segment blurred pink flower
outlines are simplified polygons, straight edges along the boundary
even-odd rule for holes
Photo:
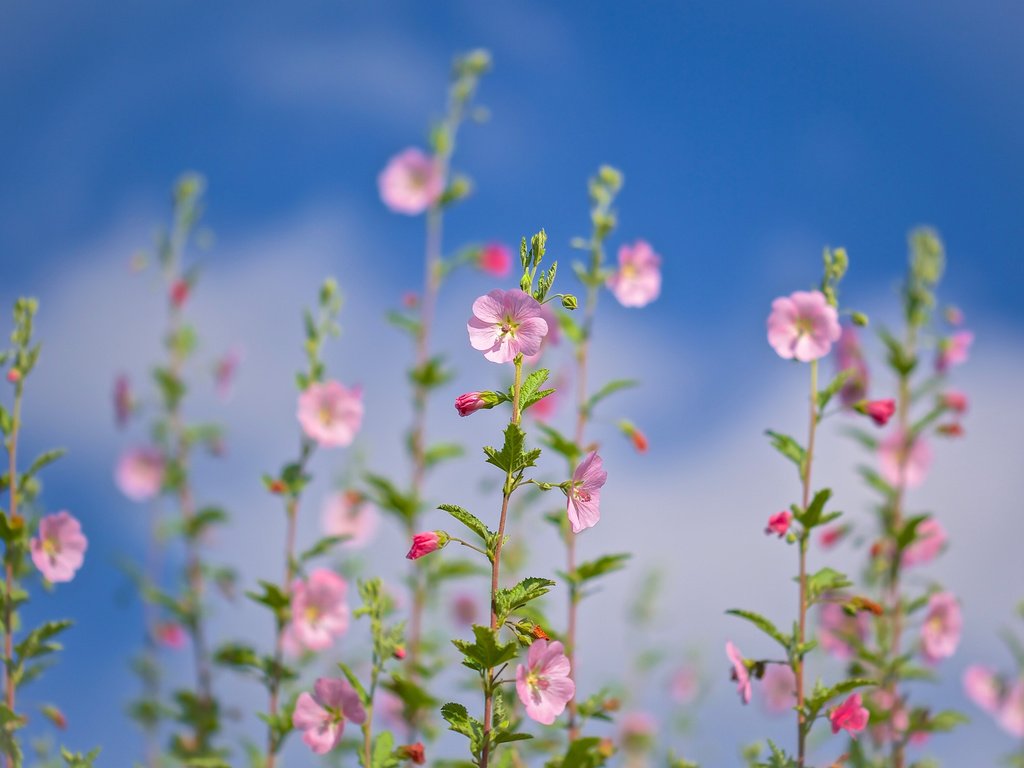
[[[934,518],[929,518],[918,524],[914,541],[904,549],[902,556],[902,565],[906,567],[924,564],[933,561],[941,552],[947,543],[947,535],[942,525]]]
[[[879,426],[883,426],[887,424],[896,411],[895,399],[880,399],[882,400],[861,401],[855,406],[856,410],[861,413],[870,417],[875,424]]]
[[[789,510],[783,510],[769,517],[765,533],[769,535],[776,534],[780,539],[788,532],[793,516]]]
[[[338,382],[332,381],[311,384],[299,395],[297,417],[305,435],[323,447],[343,447],[351,444],[360,428],[364,410],[360,388],[348,389]]]
[[[962,627],[962,615],[957,598],[951,592],[941,592],[932,595],[928,602],[928,609],[921,632],[922,653],[926,661],[933,663],[953,655],[959,643]]]
[[[738,648],[730,640],[726,644],[726,653],[732,665],[731,675],[731,679],[737,683],[737,690],[744,705],[750,703],[752,690],[749,672],[744,659]]]
[[[847,535],[849,531],[848,525],[835,525],[822,530],[819,536],[819,543],[822,548],[829,549],[833,547]]]
[[[165,467],[164,457],[160,451],[153,447],[135,447],[123,453],[116,466],[115,477],[117,486],[129,499],[139,502],[150,500],[159,494],[163,486]]]
[[[179,278],[172,283],[169,296],[171,304],[175,309],[180,309],[188,299],[191,291],[191,284],[187,279]]]
[[[1000,707],[997,718],[1000,725],[1009,733],[1019,738],[1024,738],[1024,677],[1010,686]]]
[[[796,681],[792,668],[786,664],[768,664],[761,682],[762,698],[765,708],[769,713],[777,714],[791,710],[796,705]]]
[[[670,680],[669,691],[672,698],[678,704],[685,705],[693,703],[699,694],[700,690],[700,676],[697,669],[692,665],[688,664],[675,671]]]
[[[378,513],[373,504],[362,494],[354,490],[348,490],[330,495],[322,509],[322,531],[327,536],[346,536],[350,537],[343,544],[356,548],[365,546],[372,538],[376,531],[378,523]]]
[[[378,177],[378,185],[381,198],[385,205],[394,212],[410,215],[421,214],[437,202],[444,190],[444,180],[440,165],[436,159],[415,148],[408,148],[390,159],[387,165]]]
[[[964,672],[962,679],[964,689],[969,698],[979,707],[990,714],[994,714],[998,712],[1002,703],[1003,689],[1002,683],[998,675],[990,668],[980,665],[971,665]]]
[[[473,392],[465,393],[457,397],[455,401],[455,407],[460,416],[464,417],[482,409],[490,409],[499,403],[499,397],[496,392],[488,391],[475,391]]]
[[[953,390],[949,390],[941,396],[941,403],[948,409],[960,414],[966,413],[968,407],[968,398],[966,394],[960,391]]]
[[[869,712],[863,705],[860,693],[854,693],[841,704],[830,711],[829,716],[833,734],[837,734],[841,730],[846,730],[853,738],[867,726],[869,719]]]
[[[322,755],[335,748],[342,738],[346,719],[360,726],[365,720],[366,713],[357,693],[345,679],[320,678],[315,681],[313,695],[305,691],[298,696],[292,718],[293,727],[303,732],[302,738],[314,754]]]
[[[944,313],[946,321],[953,326],[959,326],[963,324],[964,320],[964,314],[958,307],[950,305],[946,308]]]
[[[540,423],[547,423],[553,416],[561,400],[559,385],[556,381],[555,391],[533,404],[526,413]]]
[[[292,583],[290,638],[293,649],[317,651],[326,649],[348,629],[349,611],[346,601],[347,584],[341,576],[325,568],[317,568],[310,573],[307,580],[297,579]]]
[[[539,723],[549,726],[563,712],[568,702],[575,694],[575,685],[570,676],[570,664],[561,643],[538,639],[531,644],[527,656],[527,664],[518,664],[516,672],[516,687],[518,696],[530,718]]]
[[[841,329],[841,333],[836,350],[837,371],[852,371],[840,391],[841,402],[848,407],[866,397],[869,380],[869,373],[860,343],[859,335],[854,325],[844,325]]]
[[[840,338],[841,332],[836,309],[831,306],[820,291],[796,291],[789,296],[775,299],[767,323],[769,343],[781,358],[809,362],[827,355],[832,344]]]
[[[970,348],[974,340],[974,334],[969,331],[959,331],[946,338],[940,340],[935,365],[937,372],[945,372],[950,368],[962,364],[967,361]]]
[[[908,446],[903,432],[896,429],[880,443],[878,450],[881,474],[885,481],[895,487],[913,488],[922,484],[930,467],[932,456],[931,448],[925,440],[919,436]]]
[[[155,629],[155,635],[158,642],[165,647],[175,650],[181,649],[185,645],[187,637],[184,629],[181,624],[171,621],[167,621],[158,623]]]
[[[462,626],[467,627],[472,626],[478,615],[478,608],[476,599],[471,593],[461,593],[455,597],[452,603],[452,613],[456,622]]]
[[[491,243],[480,249],[477,259],[477,264],[482,271],[497,277],[504,277],[509,274],[512,262],[512,253],[508,247],[500,243]]]
[[[583,459],[574,472],[568,496],[567,512],[573,534],[576,534],[597,524],[600,518],[600,501],[601,489],[607,480],[607,472],[603,470],[603,462],[596,452],[592,452]]]
[[[76,571],[82,566],[88,543],[87,538],[83,535],[79,521],[65,510],[54,514],[45,516],[39,521],[38,535],[30,540],[31,559],[37,568],[48,581],[55,583],[72,581]]]
[[[621,305],[628,307],[642,307],[657,299],[660,293],[662,280],[660,268],[661,260],[659,256],[645,240],[638,240],[632,245],[622,245],[618,253],[619,269],[608,278],[607,285]]]
[[[517,355],[534,355],[539,351],[542,340],[548,331],[548,324],[542,316],[541,306],[533,297],[518,289],[507,291],[496,289],[475,300],[472,307],[473,315],[466,324],[472,348],[484,352],[484,357],[491,362],[500,363],[512,362]]]
[[[242,359],[241,350],[233,347],[226,352],[215,364],[214,375],[218,395],[223,399],[229,398],[236,373]]]
[[[436,551],[446,545],[448,541],[448,535],[441,531],[425,531],[414,535],[410,549],[406,556],[407,559],[414,560]]]
[[[134,397],[131,388],[130,380],[128,376],[124,374],[119,374],[115,380],[113,394],[113,398],[116,424],[119,428],[123,428],[129,420],[135,407]]]
[[[854,655],[855,647],[863,643],[867,636],[869,628],[869,620],[862,612],[852,616],[847,613],[839,603],[827,602],[820,606],[819,617],[818,638],[823,650],[839,659],[849,659]]]

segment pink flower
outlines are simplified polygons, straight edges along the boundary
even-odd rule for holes
[[[87,538],[82,534],[80,522],[65,510],[54,514],[44,516],[39,523],[38,535],[30,540],[30,548],[32,561],[47,581],[55,583],[72,581],[76,571],[82,566],[88,543]]]
[[[346,719],[360,726],[365,720],[366,713],[357,693],[345,679],[320,678],[315,681],[313,694],[304,692],[298,697],[292,719],[292,726],[304,732],[302,738],[314,754],[322,755],[335,748],[342,738]]]
[[[1009,688],[999,710],[998,717],[999,724],[1009,733],[1019,738],[1024,738],[1024,679],[1020,679]]]
[[[135,406],[130,381],[127,375],[121,374],[115,380],[113,395],[116,425],[122,429],[127,423],[131,416]]]
[[[968,396],[962,392],[951,390],[943,394],[941,400],[942,404],[948,409],[960,414],[966,413],[968,406]]]
[[[478,615],[477,601],[470,593],[462,593],[455,598],[452,603],[452,612],[456,622],[463,626],[468,627],[472,625],[476,619]]]
[[[831,306],[820,291],[803,292],[798,290],[789,296],[775,299],[767,322],[769,343],[781,358],[809,362],[828,354],[832,344],[840,338],[841,332],[836,309]]]
[[[903,567],[925,564],[934,560],[941,552],[947,543],[947,535],[941,524],[934,518],[929,518],[918,524],[914,541],[904,549],[902,556],[902,563]]]
[[[499,243],[491,243],[480,249],[477,258],[477,264],[482,271],[497,277],[504,277],[508,275],[511,269],[512,255],[508,247]]]
[[[392,211],[409,215],[421,214],[437,202],[444,191],[444,180],[439,162],[433,157],[427,155],[417,148],[409,148],[390,159],[387,165],[378,177],[378,185],[382,201]]]
[[[305,435],[323,447],[343,447],[351,444],[360,428],[364,410],[361,391],[357,388],[349,390],[337,381],[312,383],[299,395],[297,417]]]
[[[191,291],[191,285],[188,280],[179,278],[172,283],[170,290],[170,302],[175,309],[180,309],[184,304],[188,298]]]
[[[855,408],[858,412],[868,416],[873,420],[876,425],[883,426],[887,424],[896,411],[895,399],[882,399],[881,400],[861,401],[856,404]]]
[[[928,609],[921,632],[922,653],[926,661],[933,663],[953,655],[959,643],[962,627],[962,617],[959,604],[955,596],[949,592],[942,592],[931,595],[928,602]]]
[[[731,679],[737,683],[737,690],[744,705],[750,703],[752,689],[749,671],[744,658],[736,646],[730,641],[726,643],[726,653],[732,665]]]
[[[455,401],[455,407],[460,416],[464,417],[482,409],[489,409],[498,404],[499,399],[496,393],[489,391],[477,391],[463,394],[457,397]]]
[[[869,619],[862,613],[851,616],[837,603],[827,602],[820,606],[818,636],[822,649],[839,659],[849,659],[853,657],[856,647],[866,640],[869,628]]]
[[[836,734],[845,729],[853,738],[867,726],[869,719],[869,711],[863,705],[860,693],[854,693],[838,706],[833,708],[829,713],[833,734]]]
[[[322,511],[322,530],[326,536],[345,536],[350,537],[344,543],[352,547],[363,547],[371,540],[377,528],[378,516],[376,508],[366,497],[357,491],[348,490],[343,492],[332,494],[327,500]]]
[[[866,397],[869,380],[869,372],[865,361],[856,326],[846,325],[841,328],[841,333],[837,346],[837,367],[839,371],[851,371],[840,391],[841,402],[848,407]]]
[[[164,457],[158,449],[150,447],[138,447],[126,451],[119,460],[115,472],[116,483],[121,491],[130,499],[137,502],[142,502],[153,498],[160,493],[163,485],[165,469]]]
[[[549,326],[542,316],[541,306],[533,297],[518,289],[509,291],[496,289],[475,300],[472,307],[473,315],[467,325],[471,346],[484,353],[485,358],[492,362],[501,363],[512,362],[517,355],[529,356],[537,354]]]
[[[627,752],[643,752],[649,750],[654,744],[654,738],[658,730],[658,723],[654,716],[647,712],[631,712],[623,715],[620,724],[622,743]]]
[[[932,460],[931,448],[923,438],[917,436],[908,447],[903,431],[895,430],[880,443],[878,450],[881,474],[885,481],[895,487],[913,488],[922,484],[926,476]]]
[[[833,547],[846,536],[849,531],[848,526],[842,525],[835,525],[822,530],[819,537],[819,543],[822,548],[829,549]]]
[[[995,672],[987,667],[979,665],[972,665],[964,671],[962,680],[964,689],[969,698],[982,709],[991,714],[998,713],[1002,704],[1003,688],[1001,680]]]
[[[792,518],[792,513],[788,510],[784,510],[770,516],[765,532],[767,535],[777,534],[780,539],[788,532]]]
[[[570,663],[564,652],[562,643],[538,639],[531,644],[528,652],[526,665],[518,664],[516,672],[516,689],[529,717],[540,724],[549,725],[564,711],[567,703],[575,695],[575,685],[570,676]]]
[[[444,547],[449,542],[449,536],[443,531],[426,531],[414,535],[411,547],[406,556],[407,559],[414,560],[436,551]]]
[[[236,348],[232,348],[225,353],[216,363],[214,371],[215,382],[218,394],[222,399],[226,399],[230,396],[232,386],[238,366],[241,362],[241,352]]]
[[[672,698],[676,703],[684,705],[689,704],[695,701],[700,691],[700,678],[697,670],[691,665],[687,665],[678,669],[671,677],[669,691]]]
[[[176,650],[181,649],[186,644],[186,634],[181,624],[170,621],[158,623],[155,629],[156,638],[160,644],[168,648]]]
[[[646,241],[638,240],[631,246],[625,245],[620,247],[618,255],[619,269],[608,278],[607,285],[620,303],[626,307],[642,307],[657,299],[660,293],[662,279],[660,269],[661,259]]]
[[[527,414],[538,422],[545,423],[551,419],[561,401],[559,383],[556,381],[555,391],[533,404],[527,412]]]
[[[600,492],[607,479],[607,472],[603,470],[603,462],[596,452],[592,452],[583,459],[574,472],[568,495],[567,512],[573,534],[596,525],[600,518]]]
[[[341,576],[325,568],[317,568],[309,574],[308,580],[297,579],[292,583],[291,622],[289,626],[290,644],[293,649],[302,649],[317,651],[326,649],[348,629],[349,610],[345,600],[348,586]]]
[[[940,341],[935,365],[937,372],[945,372],[950,368],[962,364],[968,360],[969,350],[974,340],[974,334],[969,331],[958,331],[951,336]]]
[[[762,679],[763,702],[766,709],[769,713],[776,714],[788,711],[796,705],[796,683],[795,676],[791,667],[785,664],[768,664]]]

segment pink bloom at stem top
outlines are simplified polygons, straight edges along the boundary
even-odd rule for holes
[[[919,436],[908,445],[904,432],[895,430],[879,444],[878,452],[881,475],[886,482],[895,487],[915,488],[923,483],[931,464],[932,458],[931,448],[925,440]]]
[[[378,177],[378,185],[382,201],[392,211],[408,215],[418,215],[430,208],[441,196],[444,190],[444,179],[437,159],[416,148],[408,148],[392,158]]]
[[[833,734],[837,734],[841,730],[846,730],[853,738],[858,733],[864,730],[869,720],[869,711],[863,705],[860,693],[854,693],[841,704],[830,711],[828,716],[831,723]]]
[[[731,674],[731,679],[737,683],[737,690],[743,704],[748,704],[751,699],[752,688],[749,671],[744,658],[738,648],[730,641],[726,643],[726,653],[732,665]]]
[[[314,754],[322,755],[332,750],[341,740],[346,719],[358,725],[365,723],[366,713],[357,693],[345,679],[320,678],[315,681],[313,693],[303,692],[297,699],[292,719],[293,727],[303,732],[302,739]]]
[[[348,389],[337,381],[313,382],[299,395],[297,417],[305,435],[325,448],[347,446],[351,444],[360,428],[364,411],[361,392],[359,388]]]
[[[376,507],[362,494],[352,489],[332,494],[327,500],[322,510],[322,530],[326,536],[345,536],[349,537],[343,544],[357,548],[365,546],[374,536],[378,523],[378,515]]]
[[[531,644],[527,656],[527,664],[518,664],[516,672],[516,687],[518,696],[530,718],[539,723],[549,726],[563,712],[568,702],[575,695],[575,685],[570,676],[570,664],[561,642],[538,639]]]
[[[123,494],[133,501],[140,502],[148,501],[159,494],[163,486],[165,467],[164,457],[158,449],[151,447],[138,447],[130,449],[123,453],[116,466],[115,475],[116,484]]]
[[[571,486],[568,492],[567,513],[571,526],[572,532],[576,534],[597,524],[600,518],[600,501],[601,489],[607,480],[607,473],[603,468],[603,461],[596,452],[590,452],[574,471]]]
[[[31,559],[37,568],[48,581],[55,583],[72,581],[76,571],[82,566],[88,541],[82,532],[80,522],[66,511],[62,511],[55,514],[44,516],[39,523],[38,535],[30,540]]]
[[[768,338],[769,343],[780,357],[805,362],[816,360],[829,353],[832,343],[839,340],[841,332],[837,311],[820,291],[796,291],[789,296],[775,299],[772,304],[772,310],[767,320]]]
[[[954,654],[959,642],[962,629],[962,615],[957,598],[951,592],[941,592],[932,595],[929,599],[927,612],[921,632],[921,647],[924,658],[930,663],[935,663]]]
[[[646,241],[638,240],[634,244],[621,246],[618,253],[619,269],[607,279],[607,286],[624,307],[642,307],[657,299],[660,293],[662,280],[660,269],[661,258]]]
[[[443,547],[448,543],[449,537],[444,531],[425,531],[414,535],[410,549],[406,556],[407,559],[414,560],[434,552]]]
[[[289,649],[319,651],[330,647],[337,638],[344,634],[348,627],[349,611],[346,601],[347,585],[341,576],[325,568],[317,568],[309,574],[308,580],[296,579],[292,584],[291,619],[287,632]]]
[[[548,330],[548,322],[543,318],[541,305],[531,296],[518,289],[507,291],[496,289],[475,300],[472,307],[473,316],[466,324],[472,348],[484,352],[485,359],[497,363],[511,362],[519,355],[536,355]]]

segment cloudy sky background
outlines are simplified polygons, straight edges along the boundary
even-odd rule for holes
[[[655,635],[679,659],[695,647],[709,663],[711,690],[699,714],[700,734],[676,745],[709,765],[734,765],[734,746],[780,730],[754,707],[741,710],[722,670],[722,643],[731,636],[752,656],[766,648],[723,609],[743,605],[783,619],[792,612],[793,550],[762,537],[763,520],[797,493],[794,475],[765,445],[764,427],[803,432],[804,369],[782,363],[764,342],[763,323],[771,298],[815,282],[823,244],[846,245],[852,264],[843,299],[881,321],[891,319],[910,226],[930,222],[944,234],[950,261],[943,297],[962,306],[979,341],[956,383],[972,396],[966,441],[938,446],[934,476],[911,502],[942,517],[954,546],[928,574],[962,595],[967,621],[961,652],[944,667],[946,682],[919,694],[939,706],[963,706],[958,675],[971,660],[1010,663],[996,636],[1023,592],[1019,385],[1024,372],[1024,311],[1020,306],[1024,135],[1024,62],[1015,38],[1024,14],[1018,5],[996,2],[968,11],[951,2],[820,7],[812,3],[659,4],[594,12],[584,5],[395,4],[318,4],[285,14],[269,5],[180,3],[166,8],[13,4],[0,11],[0,96],[7,107],[0,133],[7,151],[0,181],[0,298],[39,295],[45,352],[26,406],[27,452],[61,443],[71,454],[48,473],[46,502],[81,516],[91,539],[89,565],[74,583],[33,604],[32,616],[74,615],[78,623],[59,665],[24,701],[58,701],[69,714],[68,745],[104,744],[104,765],[125,765],[139,753],[139,739],[120,714],[135,685],[126,664],[139,639],[139,612],[114,564],[142,552],[145,518],[112,487],[111,466],[128,439],[115,433],[109,409],[110,380],[121,370],[141,378],[156,354],[163,305],[150,278],[129,275],[126,262],[166,218],[168,185],[183,169],[199,169],[209,178],[208,219],[217,239],[193,307],[208,358],[237,343],[245,354],[234,398],[223,406],[207,391],[196,394],[195,412],[214,414],[229,427],[229,454],[200,470],[203,497],[225,502],[235,518],[214,551],[255,580],[278,555],[282,519],[257,478],[295,452],[293,371],[301,362],[299,313],[326,274],[337,275],[346,296],[343,338],[327,350],[331,371],[366,388],[367,418],[357,451],[319,456],[303,536],[316,536],[319,501],[357,453],[366,464],[404,474],[398,435],[409,417],[401,382],[409,347],[382,315],[418,282],[423,222],[389,214],[376,198],[375,176],[391,153],[422,140],[427,119],[440,113],[451,54],[479,45],[492,49],[496,67],[481,89],[491,122],[466,128],[456,164],[476,179],[476,195],[448,218],[446,249],[487,238],[510,242],[545,226],[552,256],[568,261],[570,237],[587,233],[586,177],[603,161],[626,172],[616,243],[643,236],[664,256],[665,288],[661,301],[640,312],[602,302],[594,380],[638,374],[645,385],[612,401],[596,429],[610,472],[602,522],[580,545],[587,555],[626,548],[637,553],[633,566],[584,609],[581,667],[584,691],[615,677],[638,640],[624,623],[625,607],[647,568],[664,568],[669,587]],[[473,446],[496,441],[497,414],[459,420],[447,403],[458,391],[496,384],[503,373],[467,348],[463,327],[472,298],[494,286],[484,276],[464,273],[448,284],[436,334],[461,374],[439,394],[430,430]],[[859,452],[829,426],[817,478],[836,489],[837,505],[865,524],[868,499],[850,472]],[[940,741],[946,765],[992,764],[1012,743],[977,711],[974,724]],[[260,641],[269,631],[260,613],[240,604],[219,607],[214,634]],[[404,541],[386,525],[365,560],[386,577],[403,573]],[[485,511],[478,491],[451,472],[436,476],[430,495]],[[648,432],[653,450],[637,458],[609,424],[627,414]],[[557,568],[559,549],[546,525],[529,530],[536,570]],[[254,691],[222,675],[221,683],[235,701]],[[854,568],[860,553],[847,549],[836,558]]]

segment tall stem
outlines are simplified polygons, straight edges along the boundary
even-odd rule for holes
[[[15,711],[15,702],[16,684],[11,673],[13,666],[13,619],[12,600],[15,583],[12,558],[8,557],[5,569],[5,600],[3,616],[5,641],[4,646],[5,671],[4,676],[5,702],[8,709],[13,715]],[[19,520],[17,509],[18,502],[17,453],[17,444],[21,421],[21,406],[23,390],[23,384],[20,380],[16,385],[10,433],[7,444],[9,460],[8,472],[9,492],[9,516],[11,526],[16,525]],[[9,755],[4,759],[7,768],[14,766],[13,757]]]
[[[817,401],[818,385],[818,360],[810,362],[809,422],[807,452],[802,474],[802,508],[806,510],[810,501],[812,471],[818,413]],[[807,594],[807,569],[806,560],[808,540],[808,531],[801,531],[799,542],[799,584],[798,647],[802,647],[806,641],[806,628],[808,607]],[[804,659],[802,652],[797,655],[795,674],[796,681],[798,746],[797,763],[802,768],[805,764],[807,724],[803,709],[805,697]]]

